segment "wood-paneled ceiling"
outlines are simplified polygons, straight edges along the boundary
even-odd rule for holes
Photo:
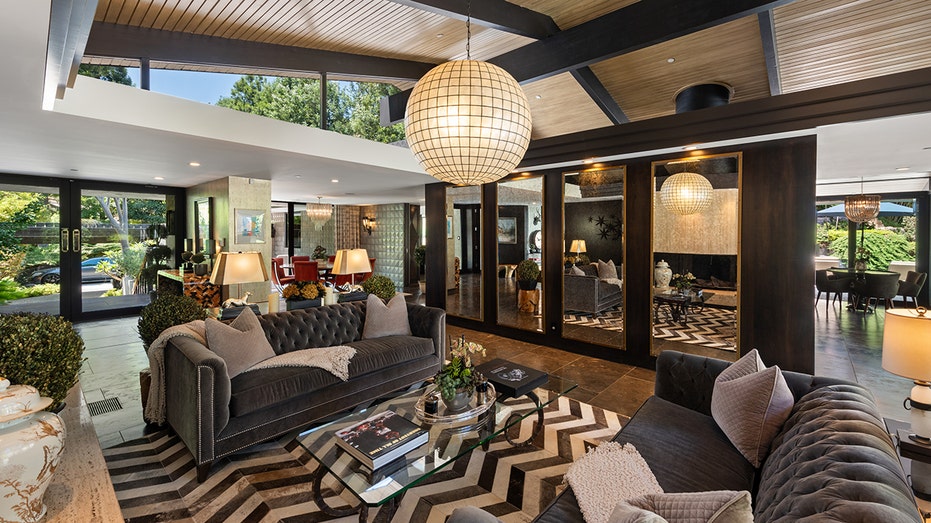
[[[931,66],[931,0],[777,0],[735,0],[723,8],[717,0],[511,0],[471,0],[471,57],[503,65],[522,82],[532,105],[535,139],[674,114],[676,93],[688,86],[703,83],[726,83],[733,91],[732,101],[752,100]],[[220,72],[314,76],[327,71],[329,78],[380,79],[406,89],[433,64],[466,57],[466,0],[99,0],[83,62],[134,66],[144,57],[153,67]]]

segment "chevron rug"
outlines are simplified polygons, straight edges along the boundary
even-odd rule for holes
[[[665,310],[658,315],[658,322],[654,324],[654,337],[718,349],[732,351],[736,351],[736,311],[732,309],[706,307],[700,312],[694,310],[690,312],[687,324],[671,322],[668,313],[664,314]],[[623,331],[623,312],[617,307],[595,315],[580,313],[566,313],[563,321],[567,324],[586,326],[619,332]]]
[[[166,430],[104,450],[110,474],[126,522],[314,522],[323,521],[356,522],[359,516],[334,518],[319,511],[311,498],[310,486],[316,462],[293,438],[288,437],[258,445],[223,459],[204,483],[198,485],[192,456],[177,436]],[[546,407],[544,428],[530,446],[513,447],[501,437],[493,441],[487,452],[477,449],[408,491],[394,510],[385,507],[369,512],[369,521],[378,523],[441,522],[458,506],[469,505],[482,507],[507,522],[527,522],[547,506],[557,493],[568,465],[583,454],[588,447],[610,439],[629,418],[565,397]],[[344,507],[357,502],[334,483],[324,482],[324,498],[331,507]],[[520,426],[520,439],[530,435],[537,416],[530,416]]]

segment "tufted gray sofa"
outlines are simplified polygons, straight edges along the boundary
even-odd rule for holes
[[[620,304],[623,302],[623,295],[620,286],[600,280],[596,275],[580,275],[564,274],[564,306],[567,311],[578,311],[596,314]]]
[[[783,373],[797,401],[789,418],[774,441],[769,456],[759,469],[755,469],[731,444],[709,414],[714,378],[730,364],[719,360],[666,350],[658,357],[654,395],[646,401],[614,440],[633,443],[650,466],[665,492],[720,490],[748,490],[753,494],[754,522],[862,522],[889,523],[922,521],[887,429],[868,390],[855,383],[791,372]],[[574,495],[569,487],[535,520],[541,523],[563,523],[584,522]]]
[[[371,401],[397,389],[407,387],[435,375],[444,359],[445,341],[445,310],[407,304],[412,336],[392,336],[370,339],[361,338],[366,315],[366,301],[352,302],[264,315],[259,318],[268,340],[277,354],[308,348],[347,345],[358,350],[349,365],[350,379],[344,382],[323,369],[303,367],[270,368],[242,373],[230,380],[224,361],[205,346],[190,338],[173,337],[165,350],[166,397],[168,422],[195,457],[199,482],[206,479],[213,461],[236,451],[300,428],[331,414]]]

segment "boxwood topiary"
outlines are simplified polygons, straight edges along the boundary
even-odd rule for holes
[[[364,291],[370,294],[374,294],[384,300],[390,299],[397,293],[395,283],[391,279],[385,276],[377,275],[370,278],[363,282],[362,287]]]
[[[152,302],[141,310],[138,325],[138,330],[146,352],[153,341],[168,327],[206,318],[206,311],[202,305],[192,297],[165,293],[159,293],[158,297]]]
[[[43,395],[53,399],[52,405],[57,406],[64,400],[69,390],[78,380],[78,376],[83,360],[84,342],[74,329],[72,323],[57,316],[29,313],[0,315],[0,376],[6,377],[13,384],[22,384],[34,386]]]

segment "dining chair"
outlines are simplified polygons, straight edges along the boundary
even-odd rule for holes
[[[876,307],[882,301],[887,309],[895,308],[891,301],[898,293],[900,273],[892,272],[877,273],[867,272],[864,276],[864,280],[858,280],[854,282],[854,289],[858,296],[857,305],[863,303],[863,312],[873,312],[872,301],[876,299]]]
[[[356,274],[356,280],[355,278],[356,283],[360,283],[372,277],[374,270],[375,263],[376,259],[374,258],[369,258],[371,270],[369,272],[361,273]]]
[[[925,283],[927,278],[927,273],[912,271],[908,271],[905,280],[900,280],[898,283],[898,290],[897,294],[903,296],[906,308],[908,305],[908,298],[911,297],[914,305],[917,309],[917,296]]]
[[[295,281],[294,277],[286,275],[282,266],[281,260],[278,258],[271,258],[272,268],[272,282],[279,292],[283,289],[284,286]]]
[[[819,302],[822,292],[826,292],[826,311],[831,304],[841,298],[844,293],[850,291],[853,282],[855,278],[851,275],[841,274],[831,274],[828,269],[816,270],[816,288],[818,292],[815,303]],[[834,300],[831,299],[831,293],[834,293]]]
[[[315,281],[319,279],[318,262],[314,261],[307,261],[300,260],[292,262],[294,268],[293,273],[296,281]]]
[[[309,255],[299,255],[297,256],[292,256],[291,260],[293,266],[294,262],[301,261],[310,261],[311,259]]]

